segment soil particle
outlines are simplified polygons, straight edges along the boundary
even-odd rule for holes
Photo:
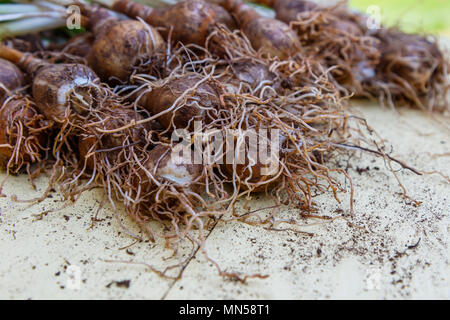
[[[119,281],[112,281],[104,287],[109,288],[111,288],[112,285],[114,285],[119,288],[123,288],[128,289],[130,286],[131,280],[123,280]]]

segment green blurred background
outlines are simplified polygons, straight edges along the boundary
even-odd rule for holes
[[[364,12],[372,5],[376,5],[380,7],[382,23],[388,26],[398,25],[403,30],[409,32],[445,33],[450,35],[450,0],[350,0],[350,5]]]

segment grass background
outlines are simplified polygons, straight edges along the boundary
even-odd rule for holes
[[[445,33],[450,34],[450,0],[350,0],[351,6],[365,12],[369,6],[376,5],[380,7],[382,23],[388,26],[398,25],[403,30],[409,32]]]

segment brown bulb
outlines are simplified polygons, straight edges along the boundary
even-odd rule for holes
[[[39,131],[42,127],[46,125],[42,115],[38,113],[29,99],[22,97],[7,99],[0,108],[0,145],[9,145],[14,148],[0,146],[0,167],[5,168],[9,167],[9,169],[15,172],[19,170],[23,165],[35,162],[39,160],[40,155],[39,153],[45,143],[46,136],[43,130]]]
[[[284,22],[275,19],[262,17],[250,6],[240,0],[218,0],[220,4],[236,17],[242,31],[252,44],[253,48],[271,56],[279,57],[281,59],[285,59],[292,55],[296,54],[300,48],[300,43],[297,34]]]
[[[6,40],[6,43],[11,47],[22,52],[28,52],[33,53],[38,52],[43,50],[44,46],[42,42],[42,40],[39,34],[35,34],[31,33],[32,34],[20,35],[8,40]]]
[[[54,120],[60,123],[66,121],[66,112],[70,112],[85,113],[96,104],[95,98],[99,95],[99,86],[100,81],[94,72],[88,66],[77,64],[57,64],[55,65],[48,65],[41,68],[37,73],[34,79],[32,87],[33,97],[39,110],[49,119]],[[70,107],[70,111],[66,109]]]
[[[277,79],[277,75],[270,71],[269,67],[266,64],[255,61],[249,58],[244,58],[228,63],[232,71],[231,75],[228,73],[224,76],[218,79],[222,84],[226,86],[228,91],[238,93],[238,89],[243,83],[247,84],[250,89],[254,90],[259,87],[260,89],[263,82],[267,85],[273,88],[276,92],[280,92],[282,89],[281,83],[282,83],[281,79]]]
[[[92,47],[93,41],[94,43],[94,38],[93,34],[89,33],[83,33],[72,38],[66,43],[63,49],[63,52],[69,54],[85,58],[87,58],[89,54]]]
[[[276,14],[276,19],[280,20],[286,23],[297,20],[297,15],[302,12],[311,11],[318,7],[318,5],[312,1],[296,0],[273,0],[271,6],[275,10]]]
[[[170,111],[161,115],[157,119],[165,129],[170,127],[179,129],[186,128],[192,128],[194,121],[199,121],[206,120],[204,116],[208,109],[217,110],[220,105],[220,92],[214,81],[203,81],[199,86],[195,85],[203,79],[195,74],[171,80],[164,84],[163,86],[154,88],[153,90],[145,95],[139,103],[150,112],[155,115],[165,111],[173,106],[178,98],[189,90],[196,86],[196,88],[187,94],[185,100],[182,100],[182,105],[179,103]]]
[[[111,21],[103,25],[97,33],[88,58],[89,64],[102,80],[107,81],[115,78],[121,81],[126,81],[133,72],[133,68],[138,66],[141,62],[146,62],[150,59],[161,59],[165,48],[165,42],[157,30],[139,21],[130,20],[124,21]]]
[[[356,37],[360,37],[363,36],[363,33],[359,26],[355,23],[350,21],[342,20],[337,20],[332,22],[333,27],[340,31],[342,33],[344,33],[348,35]]]
[[[243,27],[243,31],[250,41],[255,50],[259,50],[271,56],[279,57],[281,59],[285,59],[298,52],[300,45],[296,33],[288,27],[289,26],[281,21],[269,18],[260,17],[261,18],[250,21]]]
[[[155,193],[158,189],[157,183],[163,183],[168,190],[171,186],[189,189],[195,192],[201,191],[202,174],[203,170],[202,165],[196,164],[186,164],[179,162],[176,158],[172,156],[172,149],[164,145],[158,145],[147,153],[147,157],[132,175],[130,184],[134,191],[146,196],[151,202],[154,202]],[[171,202],[172,206],[176,200],[172,198]],[[159,196],[164,198],[164,195]]]
[[[119,0],[115,2],[113,9],[117,11],[125,14],[133,18],[140,17],[152,26],[165,28],[161,32],[166,40],[170,34],[172,41],[181,42],[184,44],[195,44],[204,46],[208,36],[216,24],[220,23],[232,30],[235,29],[235,22],[228,12],[221,7],[217,5],[203,1],[196,0],[182,1],[167,7],[154,9],[129,0]]]
[[[94,155],[87,156],[88,154],[99,150],[111,150],[101,154],[109,158],[111,162],[118,160],[120,152],[122,151],[119,147],[140,142],[145,143],[146,135],[152,128],[152,123],[147,123],[141,124],[125,130],[112,134],[100,134],[96,129],[109,130],[113,130],[124,126],[134,121],[138,121],[143,120],[143,117],[133,109],[125,108],[119,105],[109,106],[102,110],[102,116],[104,120],[99,122],[97,118],[91,119],[98,124],[89,127],[84,131],[78,143],[78,148],[81,159],[86,160],[86,165],[89,170],[93,170],[95,165]]]
[[[7,91],[12,91],[24,85],[24,78],[23,74],[16,65],[4,59],[0,59],[0,104],[7,98]]]
[[[149,152],[149,159],[147,162],[146,168],[158,179],[163,179],[180,186],[189,186],[201,176],[202,172],[202,166],[200,165],[179,163],[169,147],[161,145],[157,145],[153,150]]]
[[[437,86],[442,85],[442,91],[447,92],[448,85],[447,74],[448,63],[436,43],[429,41],[426,37],[403,33],[399,31],[386,29],[378,32],[377,36],[381,41],[381,57],[377,72],[382,76],[395,78],[397,82],[408,87],[405,92],[412,90],[420,95],[430,94],[432,90],[437,90],[432,86]],[[447,104],[444,93],[442,101],[436,101],[435,105]],[[401,79],[401,82],[396,79]],[[443,84],[439,83],[442,80]]]

